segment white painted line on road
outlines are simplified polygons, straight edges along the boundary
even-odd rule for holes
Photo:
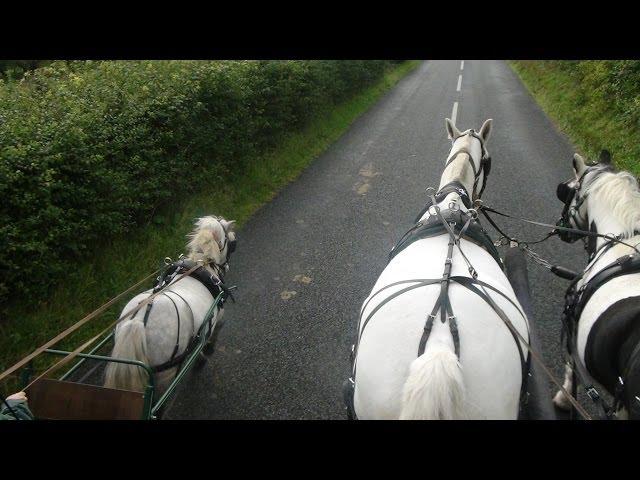
[[[463,70],[464,68],[464,60],[461,61],[460,70]]]
[[[458,106],[458,102],[454,102],[452,112],[451,120],[454,125],[455,125],[456,121]]]
[[[461,89],[462,75],[460,74],[458,78],[457,89],[455,90],[459,92]]]

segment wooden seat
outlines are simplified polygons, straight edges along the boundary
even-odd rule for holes
[[[140,392],[113,389],[97,386],[50,379],[41,379],[27,390],[28,404],[36,419],[65,420],[137,420],[142,419],[144,406],[144,395]]]

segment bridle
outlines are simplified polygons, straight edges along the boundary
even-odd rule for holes
[[[228,266],[230,257],[235,250],[237,241],[234,239],[230,241],[229,234],[230,232],[227,230],[222,222],[222,219],[218,217],[214,217],[219,223],[225,233],[225,237],[222,245],[218,245],[221,253],[225,251],[223,250],[228,247],[225,257],[225,260],[223,264],[213,264],[220,269],[226,270]]]
[[[469,162],[473,170],[474,176],[474,185],[472,195],[476,194],[477,187],[481,174],[483,179],[481,189],[476,198],[481,198],[487,183],[487,177],[489,176],[491,169],[491,158],[485,146],[483,139],[475,130],[471,129],[453,139],[453,143],[463,136],[469,135],[475,138],[480,142],[482,155],[480,161],[480,166],[478,170],[476,167],[475,162],[471,153],[467,148],[461,148],[449,158],[445,165],[445,169],[461,154],[466,154]]]
[[[584,228],[581,224],[588,223],[588,219],[581,218],[580,213],[580,209],[588,197],[588,192],[582,193],[584,181],[587,174],[597,170],[603,173],[611,170],[611,168],[606,166],[604,167],[598,164],[593,164],[588,166],[582,174],[577,180],[573,179],[560,183],[557,188],[556,194],[558,199],[564,203],[564,207],[560,219],[556,222],[556,226],[571,229],[579,229]],[[568,243],[573,243],[579,239],[584,238],[584,234],[577,233],[576,231],[560,230],[558,232],[560,239]]]

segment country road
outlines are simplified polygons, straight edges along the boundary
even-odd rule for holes
[[[229,303],[215,352],[202,370],[192,372],[181,385],[167,419],[345,419],[340,386],[349,373],[349,349],[353,342],[359,309],[386,263],[386,255],[425,203],[424,188],[437,185],[451,144],[446,138],[444,118],[454,116],[459,129],[478,128],[487,117],[494,121],[488,148],[494,160],[491,174],[483,199],[484,203],[514,214],[553,223],[562,208],[555,196],[556,184],[570,175],[570,160],[575,150],[539,108],[509,66],[504,61],[424,61],[363,116],[295,181],[255,214],[238,235],[238,245],[227,280],[239,286],[236,305]],[[566,283],[529,261],[534,317],[546,361],[560,377],[562,373],[559,320]],[[586,263],[581,244],[567,245],[554,238],[535,249],[543,256],[577,270]],[[516,236],[539,239],[547,231],[498,220]]]

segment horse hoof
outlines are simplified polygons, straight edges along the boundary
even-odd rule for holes
[[[194,366],[197,370],[201,368],[208,363],[208,357],[201,352],[200,351],[197,358]]]
[[[215,349],[214,344],[213,342],[210,342],[206,343],[202,350],[202,353],[205,355],[210,355],[215,352],[214,351]]]
[[[562,391],[558,391],[554,397],[553,400],[554,405],[558,408],[565,411],[569,411],[571,407],[571,403],[570,402],[566,396]]]

